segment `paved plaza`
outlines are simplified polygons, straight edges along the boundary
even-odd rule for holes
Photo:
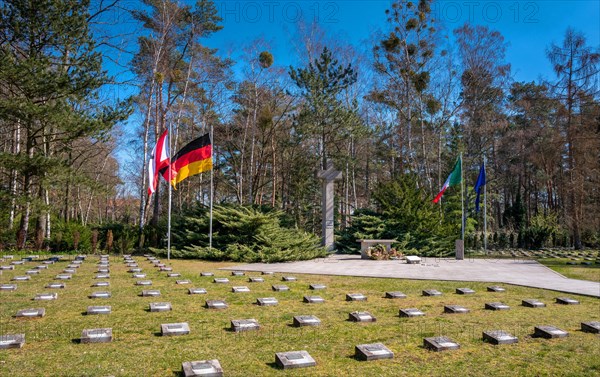
[[[361,259],[359,255],[332,255],[328,257],[307,261],[268,264],[258,263],[239,265],[227,269],[234,270],[283,272],[288,273],[300,273],[324,275],[332,275],[430,280],[465,281],[505,283],[523,286],[553,290],[561,292],[578,294],[596,297],[600,297],[600,282],[587,281],[567,278],[535,261],[524,259],[467,259],[460,261],[452,259],[438,258],[422,258],[421,264],[408,264],[402,260],[379,261]]]

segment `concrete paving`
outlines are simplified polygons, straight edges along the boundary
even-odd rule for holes
[[[266,264],[262,263],[247,264],[226,268],[232,270],[261,271],[366,277],[396,278],[426,280],[469,281],[499,283],[504,283],[596,297],[600,297],[600,282],[596,282],[572,279],[567,278],[533,260],[515,259],[467,259],[459,261],[453,259],[423,258],[421,264],[407,264],[404,260],[387,261],[364,260],[357,255],[331,255],[331,256],[308,261]]]

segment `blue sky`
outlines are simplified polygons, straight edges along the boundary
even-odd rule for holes
[[[596,0],[481,1],[471,0],[445,1],[434,2],[434,14],[445,26],[448,33],[467,22],[486,25],[501,32],[509,44],[506,59],[513,67],[514,78],[519,81],[529,81],[552,76],[551,67],[545,55],[545,50],[550,43],[560,43],[568,26],[584,32],[591,46],[600,46],[600,1]],[[291,1],[281,0],[216,0],[215,4],[224,20],[224,29],[206,41],[211,46],[220,48],[223,53],[234,51],[238,47],[260,36],[273,42],[273,51],[277,64],[286,66],[297,62],[290,44],[299,19],[316,19],[323,28],[334,36],[359,47],[364,46],[374,31],[386,27],[385,9],[390,8],[391,0],[340,0],[336,1],[320,0]]]

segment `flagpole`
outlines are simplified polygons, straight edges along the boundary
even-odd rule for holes
[[[210,201],[209,206],[210,204],[209,223],[209,250],[212,249],[212,243],[213,221],[213,208],[214,186],[214,168],[211,168],[210,179]],[[214,165],[214,149],[213,130],[213,126],[211,121],[210,130],[211,154],[211,159]]]
[[[172,198],[172,170],[170,164],[168,167],[168,174],[169,178],[168,187],[168,220],[167,243],[167,258],[170,262],[171,248],[171,220]],[[170,154],[172,149],[171,146],[171,122],[169,122],[168,129],[168,136],[169,152]]]
[[[484,254],[487,254],[487,181],[484,187]],[[485,155],[483,159],[484,173],[486,170],[486,160]]]
[[[465,224],[465,218],[464,197],[464,189],[463,168],[463,155],[461,151],[460,155],[461,171],[461,210],[462,214],[461,223],[461,239],[463,240],[463,244],[464,246]]]

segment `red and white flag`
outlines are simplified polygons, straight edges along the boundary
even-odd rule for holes
[[[164,168],[170,165],[168,132],[166,129],[158,139],[150,157],[148,170],[149,176],[148,195],[152,195],[156,190],[158,183],[159,171]]]

